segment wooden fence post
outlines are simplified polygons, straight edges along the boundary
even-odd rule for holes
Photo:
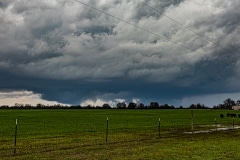
[[[215,126],[217,132],[217,122],[215,117]]]
[[[233,130],[234,128],[234,116],[232,120]]]

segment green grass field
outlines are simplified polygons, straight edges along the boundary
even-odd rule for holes
[[[227,131],[188,135],[183,133],[191,130],[191,110],[128,110],[119,110],[115,109],[109,110],[87,110],[84,109],[80,110],[0,110],[0,159],[240,159],[239,148],[239,141],[240,131],[236,129]],[[240,125],[240,118],[233,119],[226,117],[227,113],[240,113],[237,111],[215,110],[193,110],[194,120],[194,131],[199,130],[207,130],[222,126],[236,126]],[[16,155],[14,155],[15,121],[18,118]],[[108,118],[108,127],[107,144],[106,141],[107,116]],[[225,115],[224,119],[220,119],[219,114],[221,113]],[[160,125],[160,138],[159,135],[159,118],[161,118]]]

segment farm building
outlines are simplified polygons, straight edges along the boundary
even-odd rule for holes
[[[240,106],[233,106],[232,109],[235,110],[240,110]]]

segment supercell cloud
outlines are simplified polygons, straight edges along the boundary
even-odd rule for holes
[[[92,103],[117,101],[121,99],[128,101],[139,99],[143,102],[147,103],[153,100],[162,103],[183,105],[186,100],[190,103],[209,103],[195,101],[197,97],[222,94],[227,95],[235,94],[240,92],[240,59],[239,52],[240,38],[240,14],[239,10],[240,2],[236,0],[216,0],[212,1],[192,0],[110,0],[101,0],[97,1],[87,0],[37,0],[33,1],[21,0],[1,0],[0,5],[0,87],[1,91],[12,90],[25,90],[42,95],[41,98],[51,101],[58,101],[59,103],[78,104],[90,101]],[[220,103],[225,99],[216,99]],[[103,11],[104,13],[97,11],[93,8]],[[192,102],[190,97],[194,97]]]

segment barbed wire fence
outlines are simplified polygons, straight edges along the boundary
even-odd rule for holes
[[[92,124],[78,122],[77,124],[71,124],[71,130],[66,131],[64,126],[59,127],[59,124],[49,124],[45,122],[21,124],[21,120],[17,122],[10,127],[1,127],[4,126],[0,121],[0,157],[8,157],[18,155],[34,154],[58,150],[78,148],[80,147],[98,145],[112,143],[121,143],[162,138],[171,138],[185,136],[193,134],[203,133],[218,132],[228,130],[235,130],[240,128],[240,118],[235,117],[203,119],[205,120],[191,118],[181,119],[156,119],[156,123],[151,125],[147,124],[132,125],[130,122],[122,125],[118,127],[113,125],[117,123],[110,123],[115,120],[106,118],[106,121],[103,121],[103,126],[92,125]]]

